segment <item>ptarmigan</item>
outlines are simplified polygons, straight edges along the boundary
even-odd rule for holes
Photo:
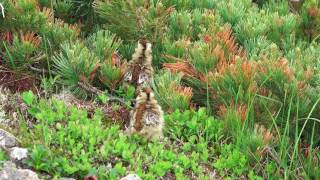
[[[131,112],[131,116],[129,128],[127,129],[127,133],[130,135],[134,134],[138,134],[145,137],[150,140],[154,138],[157,139],[161,138],[163,135],[163,129],[164,123],[163,112],[161,107],[158,103],[154,97],[154,95],[150,88],[142,88],[139,93],[139,94],[136,99],[136,104],[134,108]]]

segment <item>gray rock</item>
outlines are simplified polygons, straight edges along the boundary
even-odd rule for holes
[[[141,178],[136,174],[130,174],[120,179],[121,180],[141,180]]]
[[[4,167],[1,169],[0,174],[0,180],[39,180],[38,175],[34,172],[28,169],[17,169],[13,163],[11,162],[5,162]]]
[[[11,134],[4,130],[0,129],[0,145],[1,147],[10,148],[15,146],[16,144],[16,138]]]
[[[14,147],[10,149],[9,150],[9,155],[10,159],[15,161],[17,160],[19,161],[28,157],[28,150],[26,148]]]

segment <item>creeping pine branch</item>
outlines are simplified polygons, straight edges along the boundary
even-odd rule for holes
[[[84,83],[79,81],[78,84],[80,87],[93,94],[94,94],[98,95],[103,93],[104,92],[100,90],[95,87],[91,86],[92,85],[86,84]]]
[[[89,92],[93,94],[98,95],[103,93],[104,92],[100,90],[95,87],[91,86],[90,84],[86,84],[82,82],[79,81],[78,84],[80,87]],[[116,97],[109,95],[108,96],[108,101],[111,102],[118,102],[123,105],[126,106],[128,106],[125,101],[124,99]]]
[[[46,58],[47,56],[45,54],[41,54],[43,55],[40,55],[31,59],[31,61],[36,62],[38,62]]]
[[[98,95],[103,93],[104,92],[100,90],[95,87],[94,87],[89,84],[85,83],[79,81],[78,83],[78,87],[79,86],[85,90],[93,94]],[[118,102],[123,105],[126,106],[128,106],[125,101],[124,99],[108,95],[108,101],[111,102]],[[34,71],[42,73],[49,73],[49,71],[45,69],[39,69],[30,65],[29,64],[29,68]],[[130,101],[134,103],[136,101],[133,99]],[[57,75],[55,72],[52,72],[52,74]]]
[[[272,159],[274,159],[277,164],[280,165],[281,165],[281,162],[277,154],[271,147],[267,146],[265,149],[265,150],[269,155]]]
[[[28,65],[29,68],[34,71],[41,73],[49,73],[49,71],[45,69],[41,69],[31,66],[33,65]],[[55,75],[56,75],[53,71],[52,73]]]
[[[79,81],[77,84],[82,88],[88,92],[92,93],[93,94],[98,95],[103,93],[104,92],[100,90],[93,86],[89,84],[85,83]],[[109,95],[108,96],[108,101],[111,102],[118,102],[123,105],[126,106],[128,106],[125,101],[124,99],[116,97]],[[49,71],[45,69],[39,69],[30,65],[29,64],[29,68],[34,71],[42,73],[49,73]],[[56,73],[52,72],[52,74],[57,75]],[[135,102],[134,98],[131,102]]]

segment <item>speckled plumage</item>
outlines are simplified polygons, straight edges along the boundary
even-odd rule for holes
[[[137,98],[136,99],[136,105],[134,109],[132,110],[131,114],[130,125],[127,131],[128,135],[135,134],[139,134],[147,138],[148,139],[156,138],[157,139],[162,138],[163,134],[162,130],[164,125],[163,112],[157,101],[156,101],[152,92],[151,89],[147,88],[142,88],[144,89],[141,89]]]
[[[152,65],[152,45],[144,39],[139,40],[139,41],[131,60],[128,64],[128,67],[124,75],[124,85],[128,85],[129,84],[135,86],[137,90],[137,92],[141,89],[143,85],[148,84],[152,82],[153,76],[154,71]]]

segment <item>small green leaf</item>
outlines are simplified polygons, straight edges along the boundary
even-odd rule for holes
[[[133,99],[135,94],[135,88],[133,86],[129,86],[127,89],[126,94],[126,98],[129,99]]]
[[[28,92],[23,92],[22,95],[22,99],[24,102],[25,103],[29,106],[31,106],[34,101],[35,97],[35,95],[31,92],[33,91],[26,91]]]
[[[103,104],[106,104],[108,101],[108,96],[104,93],[103,93],[99,95],[98,98]]]

